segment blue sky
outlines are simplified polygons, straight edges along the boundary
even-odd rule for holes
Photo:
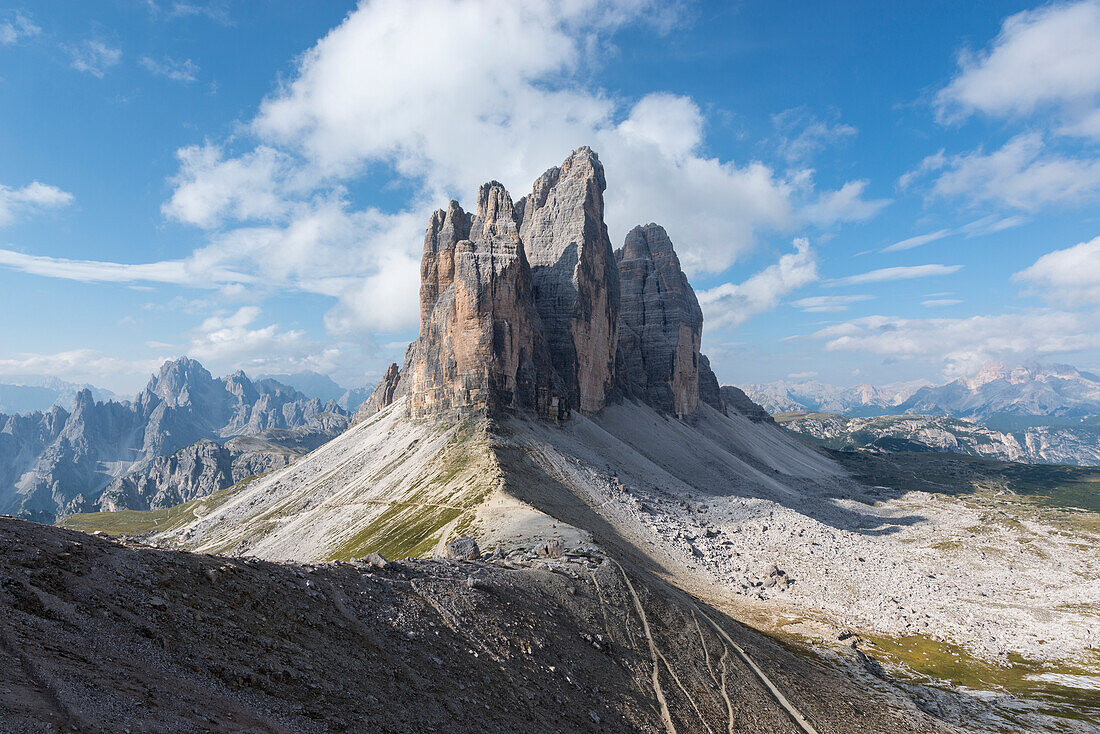
[[[417,266],[427,214],[453,197],[469,203],[481,181],[500,179],[518,199],[541,172],[584,143],[598,150],[607,170],[607,220],[616,246],[632,225],[656,220],[668,229],[704,306],[706,350],[724,383],[814,378],[839,384],[946,378],[974,371],[985,361],[1064,361],[1095,370],[1100,357],[1100,3],[831,2],[651,3],[641,0],[502,3],[446,0],[419,2],[0,2],[0,380],[47,374],[133,393],[161,360],[188,353],[217,372],[319,370],[350,386],[376,379],[416,333]]]

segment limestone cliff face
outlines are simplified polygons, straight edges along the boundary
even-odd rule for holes
[[[508,192],[496,181],[481,186],[476,214],[470,218],[454,201],[448,211],[434,214],[426,235],[422,272],[420,337],[409,348],[401,378],[401,392],[408,395],[408,411],[415,417],[452,410],[478,407],[527,409],[555,418],[566,406],[551,363],[533,293],[531,273],[519,235],[516,212]]]
[[[619,304],[619,276],[604,220],[603,192],[606,188],[603,168],[596,154],[587,146],[574,151],[559,167],[549,169],[535,183],[530,194],[516,204],[519,232],[530,263],[537,307],[544,326],[554,368],[564,384],[569,403],[585,412],[596,412],[605,405],[613,388]]]
[[[624,245],[615,254],[620,275],[621,293],[621,308],[619,324],[619,381],[627,395],[640,399],[662,410],[681,416],[691,415],[697,409],[700,398],[701,356],[699,352],[703,318],[697,299],[681,267],[670,240],[662,226],[651,224],[636,227],[627,234]],[[708,380],[713,377],[707,364]],[[716,380],[712,392],[717,393]]]
[[[595,414],[611,400],[626,395],[683,418],[695,412],[703,401],[722,411],[723,404],[717,381],[700,349],[703,315],[665,230],[655,223],[633,229],[618,253],[612,250],[604,220],[604,171],[595,152],[584,146],[536,180],[530,194],[514,204],[502,185],[491,181],[480,188],[476,213],[469,214],[456,202],[432,215],[426,232],[421,274],[419,338],[410,345],[401,371],[394,364],[356,420],[361,420],[403,396],[412,417],[473,409],[528,409],[560,421],[573,409]]]

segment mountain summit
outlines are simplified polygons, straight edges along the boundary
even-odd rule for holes
[[[407,351],[403,368],[389,370],[379,394],[364,407],[361,418],[407,395],[407,410],[414,418],[456,412],[512,410],[529,411],[557,421],[565,420],[574,410],[593,415],[619,397],[633,397],[681,418],[694,413],[700,401],[700,381],[715,388],[707,394],[714,407],[722,407],[715,379],[699,350],[703,316],[665,229],[653,223],[630,231],[621,250],[613,251],[603,219],[604,170],[595,152],[584,146],[538,178],[529,194],[515,203],[501,184],[492,181],[480,187],[475,213],[467,213],[457,201],[433,214],[428,224],[421,267],[420,334]]]

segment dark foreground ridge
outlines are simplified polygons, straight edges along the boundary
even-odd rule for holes
[[[952,730],[921,712],[897,690],[840,662],[801,656],[658,583],[648,581],[598,554],[468,561],[407,561],[376,568],[365,562],[308,565],[225,558],[146,548],[23,521],[0,520],[0,732],[451,732],[582,731],[623,732],[798,732],[799,727],[752,668],[757,664],[815,731],[823,732],[931,732]]]

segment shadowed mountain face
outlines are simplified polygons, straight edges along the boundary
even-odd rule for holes
[[[184,358],[165,363],[133,402],[96,401],[89,390],[79,391],[71,412],[55,407],[48,412],[25,415],[0,416],[0,512],[47,521],[90,506],[113,480],[146,467],[157,457],[166,457],[203,439],[216,441],[268,431],[295,429],[309,425],[324,425],[329,432],[342,429],[345,413],[335,404],[324,404],[272,380],[251,381],[242,371],[225,378],[215,378],[195,360]]]

